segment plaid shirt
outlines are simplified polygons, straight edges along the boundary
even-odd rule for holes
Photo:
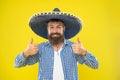
[[[37,62],[39,62],[38,80],[53,80],[53,74],[54,58],[54,50],[49,42],[46,42],[39,44],[39,50],[37,54],[32,56],[27,57],[29,58],[24,58],[23,54],[22,53],[17,56],[15,60],[15,67],[21,67],[23,66],[35,64]],[[61,59],[63,70],[64,76],[64,80],[78,80],[77,63],[78,61],[81,64],[85,64],[90,67],[94,69],[98,68],[98,62],[96,58],[90,53],[87,50],[86,56],[78,55],[74,53],[73,54],[72,46],[73,42],[71,42],[65,39],[64,42],[61,53],[60,52]]]

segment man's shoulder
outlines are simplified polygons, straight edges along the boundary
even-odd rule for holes
[[[69,44],[70,45],[75,43],[71,41],[66,39],[65,42],[65,44]]]
[[[47,46],[51,44],[47,41],[48,42],[43,42],[39,44],[40,47]]]

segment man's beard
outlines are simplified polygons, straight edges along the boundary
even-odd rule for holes
[[[59,43],[64,42],[64,34],[60,34],[60,33],[51,33],[50,35],[48,35],[48,38],[50,42],[52,45],[58,45]],[[58,35],[56,37],[52,37],[53,35]],[[59,36],[58,36],[59,35]]]

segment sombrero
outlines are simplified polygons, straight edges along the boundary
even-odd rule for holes
[[[51,12],[42,12],[38,14],[36,14],[30,18],[29,24],[32,30],[38,35],[44,38],[48,39],[47,26],[47,21],[49,21],[51,19],[58,19],[63,21],[66,28],[64,34],[66,39],[69,39],[76,35],[82,28],[82,24],[80,19],[72,14],[64,12],[62,12],[57,8],[56,8]]]

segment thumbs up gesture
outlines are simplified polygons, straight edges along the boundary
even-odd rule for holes
[[[38,51],[38,45],[34,44],[33,43],[33,39],[31,39],[29,44],[28,45],[28,46],[23,53],[24,57],[26,57],[26,58],[31,55],[35,55]]]
[[[86,51],[84,47],[83,47],[81,42],[79,37],[78,39],[78,43],[73,44],[72,47],[74,53],[76,54],[85,56],[86,55]]]

